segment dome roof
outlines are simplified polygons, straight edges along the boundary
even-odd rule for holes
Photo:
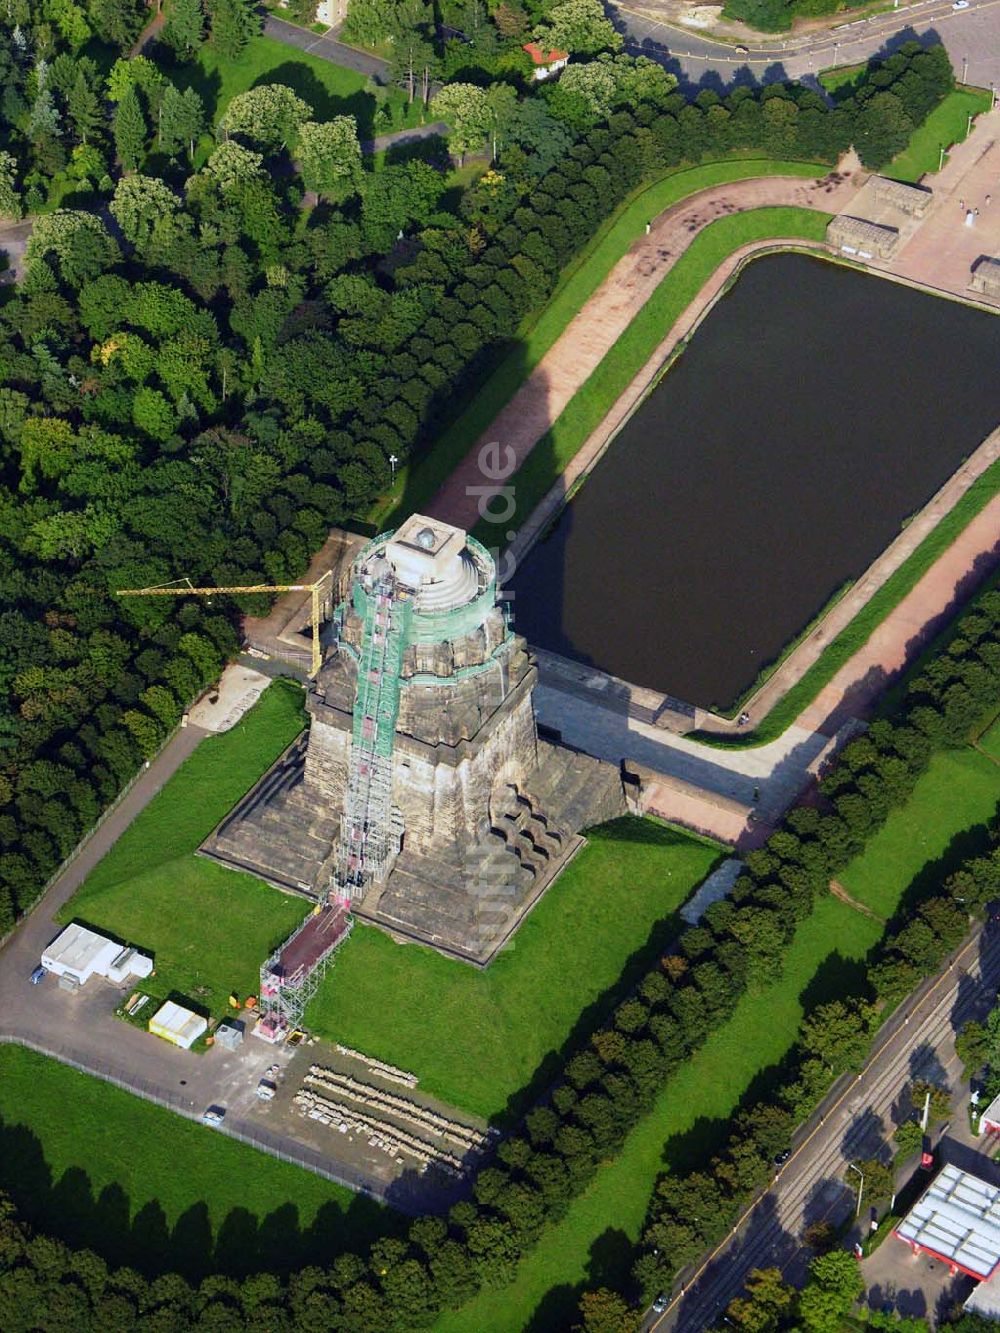
[[[423,527],[417,534],[415,540],[416,544],[427,550],[433,550],[437,542],[437,536],[432,528],[428,527]]]

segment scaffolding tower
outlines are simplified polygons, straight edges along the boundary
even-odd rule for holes
[[[260,1016],[253,1033],[267,1041],[278,1042],[301,1024],[304,1012],[325,974],[335,952],[347,940],[354,922],[344,905],[326,904],[316,909],[263,964],[260,971]]]
[[[413,606],[411,592],[400,584],[388,563],[367,586],[352,733],[348,763],[348,777],[337,862],[335,890],[352,899],[362,896],[372,881],[383,879],[400,831],[394,824],[391,802],[393,748],[400,701],[400,677]]]

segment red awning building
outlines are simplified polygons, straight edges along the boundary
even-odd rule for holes
[[[963,1272],[979,1282],[988,1282],[1000,1266],[1000,1189],[977,1176],[946,1164],[893,1233],[916,1253],[926,1253],[948,1265],[952,1274]]]

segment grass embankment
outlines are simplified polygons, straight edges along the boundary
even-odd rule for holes
[[[589,1280],[615,1286],[626,1279],[631,1244],[639,1235],[654,1181],[666,1164],[682,1170],[705,1155],[726,1135],[726,1123],[752,1081],[778,1063],[794,1043],[804,1010],[864,986],[864,958],[883,933],[882,924],[829,895],[819,899],[811,916],[801,924],[787,953],[781,976],[767,990],[743,996],[732,1018],[663,1089],[654,1107],[562,1219],[519,1266],[513,1285],[483,1292],[459,1311],[446,1313],[436,1324],[437,1333],[508,1333],[509,1329],[563,1327],[572,1322],[579,1284]],[[905,809],[895,811],[867,849],[839,878],[859,902],[888,917],[912,882],[922,874],[945,875],[974,838],[961,836],[990,818],[1000,798],[1000,769],[984,756],[966,750],[936,755]]]
[[[909,593],[923,576],[975,517],[1000,491],[1000,462],[995,462],[971,485],[966,493],[874,595],[816,661],[760,722],[750,736],[729,738],[701,732],[696,738],[704,744],[719,748],[748,748],[769,743],[784,732],[854,654],[860,650],[887,616]]]
[[[542,308],[525,319],[516,334],[514,344],[456,421],[436,440],[434,448],[397,473],[397,484],[375,507],[368,517],[378,526],[385,529],[430,499],[471,449],[615,265],[644,232],[647,222],[694,193],[717,185],[752,177],[781,175],[814,178],[830,170],[823,164],[736,157],[723,161],[668,171],[621,204],[564,270],[552,295]]]
[[[200,843],[298,733],[304,722],[301,687],[278,680],[231,731],[205,739],[172,779],[135,820],[58,914],[60,922],[80,919],[154,954],[158,983],[219,1012],[232,988],[244,995],[257,992],[260,962],[304,918],[304,903],[275,890],[249,874],[237,873],[194,854]]]
[[[109,1085],[19,1047],[0,1046],[0,1188],[11,1195],[22,1217],[45,1233],[96,1251],[112,1265],[127,1264],[151,1275],[177,1270],[194,1279],[218,1271],[238,1276],[263,1271],[287,1272],[307,1264],[327,1265],[340,1250],[359,1247],[376,1234],[405,1227],[405,1219],[295,1166],[288,1165]]]
[[[358,927],[326,977],[306,1017],[311,1029],[419,1074],[422,1087],[470,1111],[492,1118],[520,1105],[530,1087],[547,1085],[555,1073],[557,1051],[584,1038],[614,1002],[610,990],[623,991],[649,966],[679,929],[675,913],[721,854],[716,845],[652,821],[624,818],[597,829],[517,932],[511,944],[482,972],[423,948],[397,944],[375,928]]]
[[[654,353],[671,328],[724,260],[744,244],[778,238],[815,242],[822,241],[831,215],[797,207],[768,207],[722,217],[705,228],[682,255],[595,370],[574,396],[546,435],[540,439],[512,480],[517,509],[510,524],[515,528],[526,519]]]
[[[962,86],[952,91],[914,132],[907,148],[886,167],[882,174],[901,181],[917,182],[926,174],[938,172],[941,164],[941,151],[964,141],[967,135],[970,116],[975,117],[990,109],[991,93],[987,90]]]

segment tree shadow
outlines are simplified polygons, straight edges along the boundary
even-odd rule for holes
[[[283,1203],[262,1217],[246,1206],[236,1206],[221,1218],[214,1217],[206,1200],[195,1200],[171,1223],[160,1199],[148,1199],[132,1214],[133,1200],[118,1182],[109,1183],[95,1196],[93,1183],[84,1166],[70,1165],[56,1179],[37,1135],[29,1127],[0,1120],[0,1188],[10,1196],[24,1222],[76,1249],[90,1249],[113,1267],[128,1266],[151,1278],[174,1272],[195,1283],[213,1272],[238,1279],[263,1270],[284,1276],[310,1265],[328,1266],[334,1257],[348,1249],[356,1250],[382,1235],[405,1235],[410,1217],[358,1194],[345,1206],[333,1202],[323,1203],[309,1223],[303,1226],[296,1203]],[[252,1171],[253,1160],[243,1165]]]
[[[326,121],[338,115],[353,115],[357,121],[359,138],[373,138],[376,104],[372,95],[360,90],[345,95],[332,92],[318,77],[312,68],[299,61],[289,60],[262,73],[254,82],[253,87],[269,84],[282,84],[290,88],[311,107],[317,120]]]

